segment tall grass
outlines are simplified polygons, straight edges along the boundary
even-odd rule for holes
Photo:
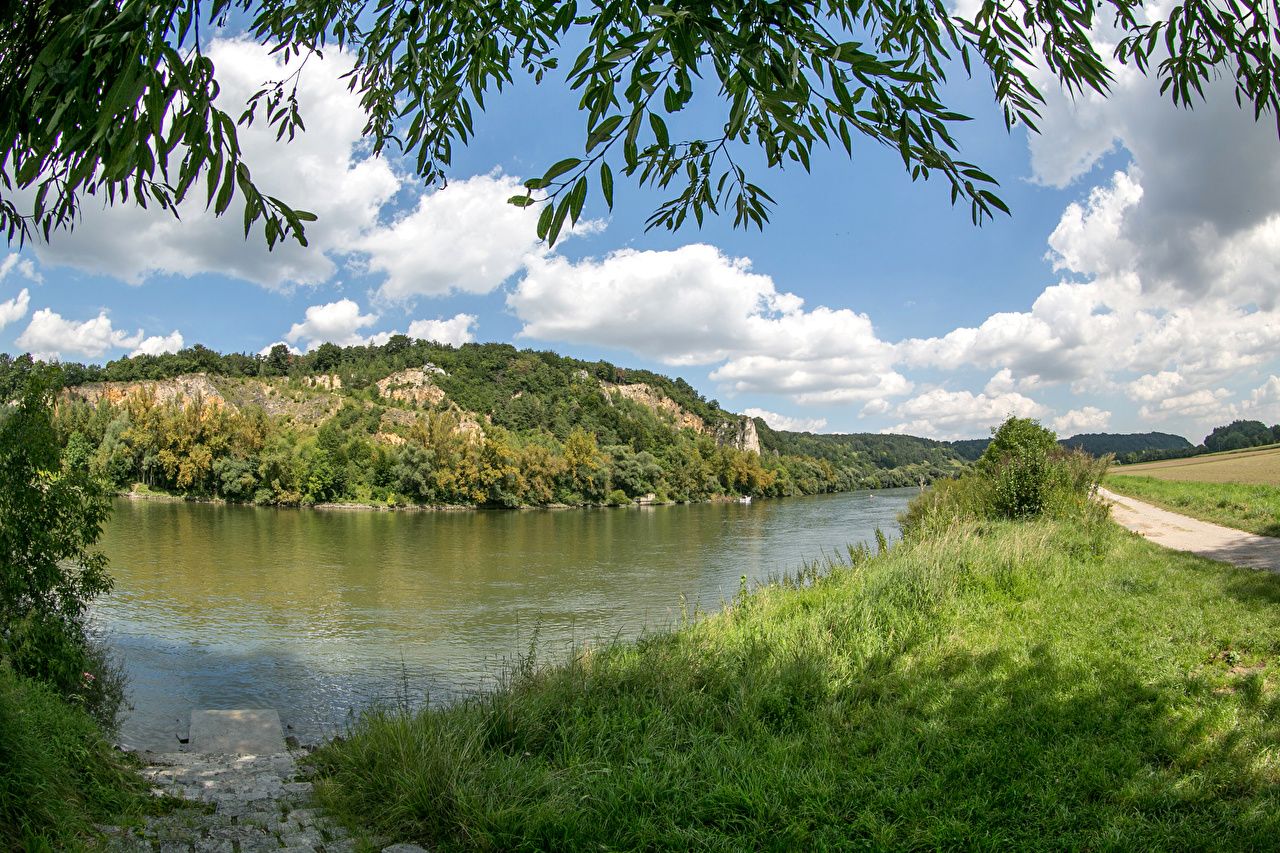
[[[418,713],[372,712],[315,757],[324,805],[355,825],[446,849],[821,849],[937,847],[1077,848],[1268,847],[1280,836],[1280,729],[1278,579],[1156,549],[1108,524],[1042,519],[1026,522],[968,521],[816,578],[811,574],[740,596],[721,614],[639,642],[582,650],[571,660],[550,665],[525,661],[492,696]]]
[[[1204,520],[1266,536],[1280,536],[1280,486],[1255,484],[1176,481],[1143,476],[1112,475],[1107,477],[1106,484],[1117,492]]]
[[[117,822],[150,808],[146,784],[104,738],[96,721],[83,709],[65,701],[49,685],[16,675],[11,668],[0,661],[0,850],[75,849],[93,833],[93,823]]]

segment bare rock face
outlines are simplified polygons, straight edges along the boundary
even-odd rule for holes
[[[602,382],[601,386],[606,395],[616,393],[625,398],[640,404],[660,413],[665,413],[673,417],[674,425],[679,429],[689,428],[699,433],[707,433],[706,426],[702,418],[683,409],[679,404],[648,384],[641,383],[629,384],[617,384]]]
[[[738,417],[736,421],[723,424],[716,430],[715,437],[717,444],[731,446],[740,451],[760,453],[761,447],[757,429],[754,420],[746,415]]]
[[[418,406],[428,406],[440,403],[445,397],[444,392],[434,384],[431,377],[432,373],[440,373],[439,367],[429,366],[433,369],[419,368],[410,368],[391,374],[376,383],[380,397],[396,400]]]
[[[341,379],[337,374],[323,374],[321,375],[305,377],[304,381],[308,386],[320,388],[330,391],[339,391],[343,386]]]
[[[63,393],[64,397],[71,400],[81,400],[95,406],[102,400],[117,406],[133,396],[146,396],[157,406],[176,402],[186,408],[198,399],[209,405],[220,407],[229,403],[206,374],[200,373],[180,376],[164,380],[144,380],[128,382],[111,382],[87,384],[66,389]]]

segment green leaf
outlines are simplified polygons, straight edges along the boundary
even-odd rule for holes
[[[543,182],[548,183],[577,167],[581,163],[580,159],[571,157],[561,160],[548,169],[542,178]]]
[[[612,172],[608,164],[602,161],[599,170],[601,186],[601,190],[608,208],[612,211],[613,205],[613,191],[614,185]]]

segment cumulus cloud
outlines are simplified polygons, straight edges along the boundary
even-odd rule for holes
[[[342,75],[354,67],[351,57],[342,50],[327,50],[323,60],[313,56],[299,79],[299,99],[308,130],[286,145],[275,142],[275,131],[260,117],[252,127],[238,129],[239,142],[261,190],[320,216],[307,229],[309,249],[288,242],[268,252],[259,232],[244,238],[238,200],[222,219],[205,210],[204,199],[198,189],[182,208],[180,221],[157,209],[141,210],[130,204],[98,208],[96,198],[85,198],[81,219],[72,233],[58,233],[48,245],[37,243],[34,248],[43,264],[64,264],[138,283],[154,273],[190,276],[208,272],[226,274],[270,287],[324,282],[337,270],[335,256],[352,250],[377,224],[381,208],[402,185],[386,160],[360,156],[365,115]],[[241,39],[213,39],[206,51],[216,66],[222,88],[217,103],[235,117],[243,110],[245,101],[264,81],[285,78],[295,70],[296,59],[289,65],[260,45]]]
[[[93,358],[99,357],[113,349],[131,349],[141,346],[145,337],[141,329],[133,334],[114,328],[106,310],[102,310],[96,318],[80,322],[65,319],[59,314],[47,308],[36,311],[27,327],[15,342],[20,347],[31,352],[36,358],[57,359],[67,354],[75,354]]]
[[[519,208],[507,203],[509,197],[524,191],[517,178],[494,173],[460,181],[420,197],[415,209],[386,227],[373,230],[360,240],[357,247],[368,254],[368,269],[386,275],[377,293],[385,300],[402,300],[418,296],[437,296],[455,292],[479,294],[491,292],[520,270],[527,255],[547,252],[535,233],[539,208]]]
[[[369,339],[359,334],[359,330],[377,323],[378,316],[374,314],[361,314],[358,304],[345,298],[328,304],[310,306],[306,309],[304,320],[293,325],[283,338],[289,343],[294,344],[305,341],[305,349],[309,351],[326,342],[342,346],[364,345]]]
[[[0,303],[0,329],[26,316],[29,307],[30,299],[29,291],[24,287],[15,297]]]
[[[1049,414],[1049,410],[1041,403],[1016,392],[989,395],[985,393],[974,394],[966,390],[952,391],[938,388],[926,392],[896,406],[893,413],[904,420],[884,432],[920,435],[943,439],[969,438],[988,434],[991,427],[997,426],[1011,415],[1039,419]]]
[[[289,344],[285,341],[281,340],[268,344],[258,351],[258,355],[263,356],[267,356],[277,346],[285,346],[287,351],[294,355],[303,355],[304,351],[300,348]]]
[[[558,256],[527,258],[527,272],[506,302],[523,324],[520,337],[624,348],[670,365],[719,365],[710,375],[732,392],[782,393],[803,404],[860,401],[910,392],[912,384],[893,368],[893,347],[878,338],[868,316],[846,309],[804,308],[804,301],[793,293],[779,292],[770,277],[752,271],[749,259],[728,257],[711,245],[693,244],[669,251],[618,250],[602,258],[573,262]]]
[[[7,255],[0,263],[0,281],[6,279],[11,273],[15,272],[22,277],[35,283],[43,282],[43,276],[36,270],[32,261],[28,258],[24,258],[19,254],[15,252]]]
[[[413,321],[408,328],[408,336],[415,339],[422,339],[455,346],[474,341],[474,329],[478,319],[476,315],[460,313],[449,319],[430,319]]]
[[[827,424],[827,418],[804,418],[789,416],[766,410],[752,407],[744,410],[743,414],[753,418],[761,418],[772,428],[776,430],[798,432],[821,432]]]
[[[1280,376],[1270,375],[1264,383],[1251,391],[1250,396],[1242,402],[1241,408],[1244,415],[1251,419],[1262,420],[1271,425],[1280,422]]]
[[[1234,417],[1237,413],[1237,408],[1227,402],[1231,395],[1226,388],[1213,389],[1200,389],[1189,393],[1165,398],[1156,403],[1142,406],[1139,412],[1142,418],[1150,420],[1163,420],[1174,417],[1185,419],[1200,423],[1212,420]]]
[[[158,355],[177,352],[185,346],[183,335],[179,331],[175,330],[166,336],[153,336],[143,339],[129,356],[148,355]]]
[[[1111,412],[1099,409],[1093,406],[1085,406],[1081,408],[1069,411],[1053,421],[1053,428],[1061,437],[1069,437],[1075,434],[1087,432],[1101,432],[1106,430],[1110,422]]]

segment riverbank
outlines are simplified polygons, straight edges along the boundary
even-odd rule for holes
[[[965,522],[852,564],[813,567],[798,578],[740,596],[724,613],[639,642],[582,650],[568,663],[523,662],[492,695],[414,715],[371,711],[341,740],[315,754],[321,801],[346,823],[441,849],[654,848],[742,849],[855,847],[1267,847],[1280,832],[1280,724],[1277,720],[1280,579],[1157,548],[1105,521],[1039,520],[1026,522]]]
[[[235,506],[260,506],[282,509],[307,509],[341,511],[408,512],[520,511],[543,510],[604,509],[730,503],[749,503],[756,499],[766,498],[733,494],[713,495],[704,499],[677,501],[650,494],[633,499],[620,499],[608,502],[572,504],[556,503],[509,506],[485,504],[453,504],[435,505],[372,501],[333,501],[308,504],[259,504],[249,501],[237,501],[216,497],[176,494],[146,489],[135,489],[117,492],[116,497],[131,500]],[[848,494],[854,492],[892,491],[900,486],[827,492],[821,494]],[[812,495],[781,496],[785,497],[811,497]]]

